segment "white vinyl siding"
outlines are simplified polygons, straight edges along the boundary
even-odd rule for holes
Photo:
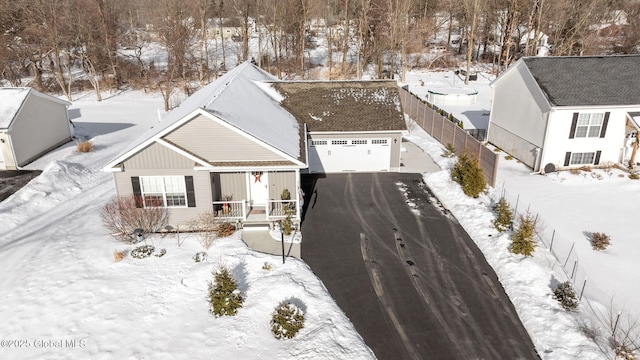
[[[165,207],[187,207],[187,202],[186,189],[184,176],[142,176],[140,178],[141,192],[145,207],[154,207],[158,206]]]

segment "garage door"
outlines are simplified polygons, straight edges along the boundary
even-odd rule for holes
[[[368,172],[389,171],[391,148],[390,143],[391,139],[387,138],[368,138],[366,139],[332,139],[312,140],[309,147],[309,171],[312,173],[329,173],[349,171],[360,172]]]

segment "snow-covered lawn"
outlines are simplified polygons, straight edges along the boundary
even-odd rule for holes
[[[126,145],[157,120],[157,109],[163,107],[160,96],[126,91],[96,104],[91,93],[75,101],[72,110],[79,110],[81,117],[74,119],[79,134],[90,139],[96,148],[93,153],[81,154],[70,144],[47,155],[28,167],[45,170],[40,176],[0,204],[0,274],[0,337],[3,341],[0,355],[1,359],[191,359],[195,358],[246,359],[369,359],[375,357],[352,325],[305,263],[291,258],[283,265],[280,258],[250,251],[241,240],[238,233],[217,242],[209,249],[207,261],[197,263],[191,258],[203,248],[193,236],[181,235],[182,246],[178,247],[175,235],[155,236],[148,240],[168,252],[161,258],[134,259],[129,256],[117,263],[113,259],[114,250],[129,250],[133,247],[116,242],[106,231],[100,219],[101,207],[115,196],[112,174],[101,172],[102,167]],[[246,298],[244,306],[235,317],[215,318],[208,313],[207,288],[213,268],[222,264],[230,268]],[[287,299],[305,310],[306,325],[294,339],[284,341],[275,339],[270,330],[269,321],[275,306]],[[273,266],[271,270],[262,269],[266,261]]]
[[[28,166],[45,172],[0,205],[0,334],[3,340],[27,340],[31,348],[0,348],[0,358],[229,358],[366,359],[375,357],[321,283],[301,260],[290,259],[282,266],[280,258],[254,252],[246,248],[237,235],[218,241],[208,252],[208,261],[196,264],[191,257],[202,248],[192,236],[183,236],[184,244],[178,248],[174,235],[152,238],[156,247],[168,250],[164,257],[139,260],[128,257],[117,263],[113,261],[113,251],[133,248],[116,242],[106,232],[100,220],[101,207],[115,196],[112,176],[99,170],[143,131],[156,122],[163,98],[156,94],[129,92],[107,95],[102,103],[96,103],[91,92],[78,98],[72,107],[78,134],[92,140],[96,151],[80,155],[70,143]],[[497,188],[477,199],[467,198],[448,175],[453,160],[441,157],[443,147],[415,126],[406,137],[421,147],[445,170],[424,175],[425,182],[472,236],[497,273],[543,359],[591,359],[614,358],[607,346],[605,317],[610,301],[630,314],[640,314],[640,283],[633,277],[640,269],[633,220],[640,183],[598,170],[582,175],[563,173],[545,176],[531,175],[526,167],[501,157]],[[512,206],[537,213],[543,230],[541,243],[531,259],[508,253],[509,235],[497,233],[490,225],[492,200],[504,192]],[[208,313],[206,298],[207,282],[212,280],[211,270],[223,263],[231,268],[246,296],[245,307],[234,317],[216,319]],[[288,298],[306,311],[306,325],[296,338],[284,341],[276,340],[269,330],[269,319],[275,305]],[[588,279],[578,312],[565,312],[551,296],[553,286],[572,277],[579,294]],[[595,231],[611,235],[612,245],[602,253],[592,250],[584,232]],[[589,328],[601,332],[596,344],[585,335]],[[52,347],[65,340],[77,340],[77,347]],[[262,270],[265,261],[273,265],[272,270]],[[553,253],[548,251],[553,233]]]
[[[610,175],[601,169],[575,174],[567,172],[545,176],[531,174],[529,169],[515,160],[505,160],[502,152],[498,173],[498,188],[476,199],[466,197],[458,185],[452,182],[449,170],[455,161],[441,156],[445,148],[413,123],[406,138],[417,144],[445,170],[424,175],[425,182],[447,209],[451,211],[474,240],[496,272],[532,339],[541,357],[545,359],[592,359],[613,358],[613,353],[609,347],[609,309],[622,310],[620,325],[624,327],[627,318],[637,316],[640,306],[636,299],[640,296],[640,284],[635,278],[640,268],[638,249],[633,234],[634,223],[629,221],[637,206],[633,200],[640,190],[640,181],[631,180],[620,170],[612,170]],[[493,204],[504,193],[512,208],[517,205],[518,213],[523,214],[528,210],[537,216],[541,232],[534,256],[527,258],[509,253],[508,248],[511,242],[508,233],[499,234],[490,224],[494,217]],[[571,279],[578,295],[585,289],[577,312],[566,312],[551,295],[557,284]],[[585,232],[604,232],[612,237],[612,245],[605,251],[593,251]],[[595,334],[596,341],[591,340],[586,334]],[[553,252],[549,250],[553,236]]]
[[[601,331],[600,345],[606,346],[611,313],[621,312],[620,325],[640,318],[640,282],[636,279],[640,270],[640,250],[634,217],[640,209],[640,181],[630,179],[624,171],[599,169],[574,173],[566,171],[543,175],[530,174],[530,169],[514,160],[507,160],[505,152],[500,152],[497,186],[488,194],[494,201],[502,195],[522,214],[528,210],[537,217],[540,231],[539,248],[533,259],[523,259],[523,263],[533,262],[539,264],[547,283],[542,296],[550,294],[549,290],[559,282],[571,280],[577,293],[582,295],[580,322],[589,321]],[[429,89],[464,89],[478,92],[476,104],[470,106],[458,105],[442,105],[444,109],[463,121],[466,129],[488,122],[492,96],[490,82],[493,77],[481,72],[477,81],[472,81],[467,85],[451,71],[434,72],[413,71],[406,77],[409,90],[421,97],[427,98]],[[498,273],[501,266],[506,266],[512,259],[491,259],[503,256],[509,240],[495,249],[484,251],[483,246],[497,241],[495,231],[489,239],[490,229],[482,229],[490,225],[490,221],[473,219],[479,228],[465,225]],[[417,129],[411,133],[415,141],[423,143],[429,154],[447,169],[449,163],[440,156],[442,152],[437,142],[426,140],[427,135]],[[594,232],[605,233],[611,237],[611,245],[604,251],[592,250],[589,235]],[[525,267],[519,267],[517,274],[505,274],[501,280],[509,292],[511,287],[507,285],[516,276],[522,281],[531,281]],[[465,201],[442,190],[435,192],[442,201],[456,207]],[[444,186],[436,178],[449,181],[444,173],[427,176],[427,183],[435,188]],[[467,211],[455,214],[464,225]],[[635,326],[636,343],[640,342],[640,327]],[[527,299],[521,307],[531,307],[533,299]],[[488,197],[479,207],[490,208]],[[547,318],[547,327],[554,323],[553,318]],[[528,327],[535,341],[537,332]],[[517,308],[518,297],[510,295]],[[519,308],[520,315],[527,326],[527,320]]]

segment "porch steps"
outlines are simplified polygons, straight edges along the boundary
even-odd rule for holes
[[[264,223],[249,223],[245,222],[243,225],[243,230],[248,231],[268,231],[269,229],[269,225]]]

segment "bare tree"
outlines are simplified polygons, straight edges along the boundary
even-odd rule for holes
[[[257,3],[255,0],[233,0],[232,6],[235,11],[237,16],[239,16],[241,20],[241,27],[242,31],[240,35],[241,45],[241,52],[240,61],[243,62],[248,60],[249,52],[249,40],[251,36],[252,30],[251,21],[251,17],[255,15],[254,13]]]
[[[480,0],[463,0],[464,14],[466,22],[468,27],[466,41],[467,39],[466,54],[466,67],[465,84],[468,85],[471,71],[471,64],[473,52],[473,46],[474,42],[477,23],[478,18],[480,9]]]

